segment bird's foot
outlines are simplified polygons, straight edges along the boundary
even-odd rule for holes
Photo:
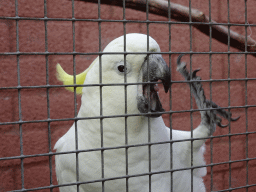
[[[191,91],[195,99],[198,109],[202,110],[201,112],[200,110],[201,116],[201,123],[207,126],[210,130],[210,134],[213,134],[216,128],[216,123],[219,127],[223,128],[228,126],[229,124],[225,125],[221,124],[222,119],[220,118],[222,117],[230,121],[237,121],[240,117],[240,116],[236,118],[232,118],[232,113],[223,109],[212,101],[207,100],[205,97],[204,91],[202,85],[200,81],[201,79],[200,77],[196,75],[199,70],[201,69],[197,69],[190,74],[188,70],[186,68],[186,63],[182,62],[181,61],[181,57],[184,55],[179,55],[178,59],[177,60],[177,71],[179,71],[188,82],[191,88]]]

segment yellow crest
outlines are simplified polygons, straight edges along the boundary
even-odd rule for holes
[[[63,69],[59,63],[56,65],[57,75],[57,79],[61,81],[62,81],[63,85],[74,85],[74,76],[72,75],[67,74]],[[86,76],[88,72],[95,62],[93,62],[88,69],[87,69],[83,72],[75,76],[76,80],[76,85],[82,85],[84,83]],[[78,94],[82,94],[82,88],[84,87],[77,87],[76,89],[76,93]],[[74,87],[64,87],[68,90],[72,92],[74,92]]]

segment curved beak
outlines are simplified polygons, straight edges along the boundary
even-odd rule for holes
[[[164,89],[166,93],[168,92],[170,85],[170,75],[169,68],[163,58],[161,54],[150,54],[144,62],[141,69],[142,77],[142,81],[145,82],[156,82],[159,80],[163,83]],[[148,83],[150,84],[144,84],[142,87],[141,95],[140,93],[137,97],[137,103],[138,109],[141,113],[145,113],[152,112],[152,114],[146,116],[154,117],[158,117],[162,115],[157,113],[154,114],[153,112],[163,112],[164,110],[160,101],[158,94],[158,89],[157,85],[153,83]]]
[[[160,80],[161,80],[164,86],[164,89],[166,93],[168,92],[170,85],[170,75],[169,68],[166,63],[161,54],[151,54],[145,61],[143,64],[142,69],[143,76],[142,78],[143,82],[149,82],[147,81],[154,82]]]

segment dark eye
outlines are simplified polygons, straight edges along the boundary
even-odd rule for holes
[[[125,69],[124,65],[120,65],[119,64],[118,69],[120,72],[124,72],[125,70]]]

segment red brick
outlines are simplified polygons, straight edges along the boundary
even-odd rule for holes
[[[231,180],[229,180],[230,173],[226,173],[224,177],[228,179],[225,179],[225,189],[228,189],[230,185],[231,189],[232,188],[245,186],[246,184],[246,167],[244,163],[244,166],[238,169],[233,168],[233,163],[231,166]],[[244,189],[241,189],[237,190],[234,191],[243,192],[246,190]]]
[[[215,139],[213,140],[212,153],[213,157],[212,158],[212,162],[215,163],[225,162],[229,161],[229,145],[227,139],[228,138],[222,138],[215,140]],[[226,169],[227,171],[228,164],[221,164],[223,165],[214,166],[216,171],[217,170],[220,171]]]
[[[230,187],[240,187],[246,185],[246,169],[245,162],[242,166],[240,165],[236,166],[234,162],[232,165],[231,163],[231,180],[229,179],[230,177],[229,167],[228,165],[226,169],[218,168],[220,166],[214,166],[212,170],[212,186],[213,184],[212,190],[215,191],[227,189]],[[211,169],[208,168],[208,172],[206,177],[205,180],[204,178],[207,190],[208,191],[210,191],[211,179]],[[244,189],[240,189],[237,191],[244,191]],[[217,172],[216,170],[217,168]]]
[[[244,1],[235,0],[229,3],[230,11],[230,22],[233,23],[245,23],[245,5]],[[254,1],[248,1],[247,4],[247,20],[252,23],[255,17],[255,10],[253,9],[255,6],[256,5]],[[227,2],[225,1],[220,1],[221,9],[221,14],[222,22],[227,22],[228,20],[228,15]]]
[[[173,111],[188,110],[190,109],[190,93],[189,86],[187,84],[183,83],[178,83],[174,84],[173,84],[171,88],[172,89],[172,93],[171,97],[172,101],[172,109]],[[182,98],[181,96],[182,94]]]
[[[0,136],[1,140],[0,145],[0,150],[1,152],[0,157],[7,157],[18,156],[21,154],[20,151],[20,146],[19,129],[18,130],[16,126],[9,126],[8,125],[8,129],[4,129],[2,130],[3,125],[2,127],[1,125],[1,132]],[[1,163],[2,165],[2,160]],[[7,126],[5,127],[6,128]]]
[[[17,2],[19,2],[18,5],[19,10],[18,12],[20,17],[44,17],[44,2],[40,0],[24,0],[20,1]]]
[[[49,178],[50,174],[49,163],[48,161],[46,162],[37,163],[26,165],[24,167],[24,180],[25,188],[34,188],[38,187],[49,186],[50,184],[50,180]],[[49,190],[42,190],[45,191],[51,191]],[[57,191],[57,189],[53,190],[56,191]],[[41,174],[38,174],[39,173]]]
[[[254,185],[253,187],[250,187],[248,188],[248,192],[252,192],[256,191],[256,187]]]
[[[221,21],[227,23],[228,21],[228,6],[229,6],[229,10],[230,22],[239,23],[244,23],[244,14],[245,6],[244,2],[235,0],[235,1],[230,2],[229,4],[226,2],[221,1],[220,3],[221,7]]]
[[[190,51],[190,32],[189,27],[188,25],[176,24],[171,26],[171,51],[174,52],[186,52]],[[166,43],[166,47],[168,45],[167,41]],[[183,46],[180,46],[181,45]]]
[[[77,21],[75,25],[76,29],[75,28],[76,34],[76,51],[89,53],[92,52],[98,52],[99,50],[99,42],[98,23],[92,22],[81,22]],[[85,57],[87,56],[82,56]],[[92,30],[89,30],[90,29]]]
[[[227,82],[214,82],[211,84],[211,88],[210,89],[210,85],[204,87],[205,91],[209,92],[206,97],[210,100],[210,91],[212,95],[212,101],[216,103],[218,105],[222,107],[227,107],[228,105],[228,87]]]
[[[224,170],[227,170],[228,166],[229,156],[229,150],[231,155],[231,160],[237,160],[244,159],[246,156],[245,143],[245,136],[234,136],[230,138],[231,147],[231,152],[229,149],[229,139],[228,137],[214,138],[212,141],[212,163],[225,163],[220,165],[214,166],[216,170],[220,171]],[[206,154],[205,154],[207,162],[211,163],[211,158],[210,154],[211,150],[210,145],[211,147],[210,141],[209,139],[206,143],[207,145],[206,150]],[[236,166],[242,166],[244,162],[239,162],[241,163],[236,163]],[[215,133],[214,135],[219,135]]]
[[[246,137],[243,135],[239,135],[241,136],[232,136],[231,139],[231,160],[238,160],[245,159],[246,157]]]
[[[16,24],[14,20],[6,20],[2,19],[0,20],[1,28],[0,30],[1,34],[1,41],[3,42],[0,46],[0,51],[3,52],[11,52],[16,51]],[[8,57],[12,58],[14,56],[6,56],[6,57],[10,58]],[[5,56],[0,56],[3,57],[5,58]]]
[[[248,137],[248,158],[255,158],[256,156],[256,152],[255,148],[256,144],[256,139],[255,134],[249,134]],[[255,160],[254,162],[256,162]],[[255,166],[256,168],[256,165]]]
[[[47,1],[47,16],[50,18],[72,18],[72,1],[68,1],[56,0],[54,1]],[[86,12],[85,10],[84,12]],[[79,9],[79,6],[78,7]]]
[[[73,48],[73,43],[72,26],[72,22],[66,21],[49,21],[47,27],[48,25],[48,51],[51,52],[72,52]]]
[[[91,19],[98,19],[98,5],[95,3],[91,3],[79,1],[78,1],[76,2],[75,3],[75,17],[77,18],[81,18],[79,19],[83,18],[84,20],[84,18]],[[101,5],[101,7],[104,7],[104,5]]]
[[[181,130],[190,131],[191,129],[190,118],[190,114],[188,113],[174,113],[172,116],[172,128],[177,130]]]
[[[244,86],[243,82],[236,81],[232,81],[231,83],[230,81],[230,105],[233,106],[241,106],[245,105],[245,93]]]
[[[22,120],[40,120],[47,119],[47,99],[45,95],[43,90],[37,89],[38,90],[33,89],[29,89],[31,90],[22,90],[21,93],[21,104],[22,116]]]
[[[211,174],[210,170],[211,169],[207,168],[208,172],[206,177],[204,178],[208,178],[203,180],[205,180],[205,184],[207,191],[213,190],[211,191],[216,191],[220,190],[224,188],[223,183],[223,182],[225,178],[225,172],[223,171],[224,172],[219,172],[215,171],[215,168],[216,166],[213,167],[213,173],[211,177]],[[212,189],[211,186],[211,182],[212,184]]]
[[[23,86],[31,86],[42,85],[46,85],[46,65],[45,56],[37,55],[31,55],[27,56],[20,56],[20,85]]]
[[[15,16],[15,0],[11,0],[7,1],[2,0],[0,3],[0,16]]]
[[[15,56],[0,56],[1,68],[0,73],[1,71],[1,76],[0,83],[2,87],[13,87],[18,85],[17,67],[16,58]],[[5,92],[8,92],[6,89]]]
[[[248,81],[247,84],[247,91],[248,105],[255,105],[256,101],[256,96],[255,98],[256,92],[255,81]],[[251,112],[253,109],[254,108],[251,108]]]
[[[169,50],[169,26],[165,24],[152,24],[150,25],[149,26],[149,35],[156,40],[159,44],[160,48],[162,52],[168,52]],[[177,25],[173,25],[174,28],[170,30],[175,33],[178,27]],[[169,59],[168,55],[164,55],[166,54],[162,55],[165,56],[166,61],[167,63]],[[146,25],[144,25],[144,29],[146,30],[147,29]],[[171,38],[171,42],[173,42],[174,39]],[[147,34],[146,31],[143,33]],[[171,50],[174,51],[176,50]],[[134,28],[133,30],[135,30]],[[138,32],[137,30],[136,32]]]
[[[100,17],[103,19],[120,20],[124,19],[123,18],[123,8],[115,6],[105,5],[100,5]],[[98,4],[93,4],[95,5],[91,5],[94,9],[93,11],[94,13],[92,13],[92,10],[90,15],[95,15],[98,19],[98,15],[96,16],[95,13],[96,12],[98,14],[98,8]],[[90,5],[87,5],[87,10],[88,8]]]
[[[229,131],[233,134],[238,133],[242,133],[246,132],[246,115],[244,111],[245,110],[232,110],[232,115],[233,117],[237,117],[240,116],[240,119],[239,120],[235,122],[231,122],[231,131]]]
[[[254,70],[255,60],[254,62],[254,57],[250,55],[248,55],[247,60],[248,58],[247,68],[247,72],[248,78],[255,78],[256,74],[256,70]]]
[[[19,22],[19,48],[21,52],[44,52],[45,50],[45,31],[44,22],[42,21],[35,21],[23,20]]]
[[[7,91],[1,91],[0,102],[0,106],[4,106],[5,107],[0,107],[0,122],[12,122],[17,121],[19,120],[19,116],[18,99],[18,91],[14,90],[9,90]]]
[[[248,131],[253,132],[255,131],[255,125],[256,121],[255,117],[256,113],[256,108],[248,108]]]
[[[229,186],[229,164],[227,163],[228,164],[217,165],[213,166],[212,170],[213,174],[213,191],[227,189]],[[244,162],[240,162],[236,163],[231,163],[231,187],[235,187],[244,186],[246,181],[246,163]],[[207,175],[205,180],[206,184],[206,186],[210,186],[210,184],[211,168],[209,167],[206,169],[208,170]],[[228,153],[228,149],[226,153],[220,153],[219,157],[224,155]],[[215,156],[218,156],[214,154],[213,156],[217,157]],[[206,156],[207,158],[207,153]]]
[[[36,128],[33,130],[28,131],[26,127],[27,124],[23,126],[23,132],[24,130],[23,139],[23,151],[24,155],[29,155],[36,154],[47,153],[49,152],[48,139],[48,132],[47,127],[48,127],[46,123],[45,123],[41,125],[41,130],[38,130],[38,128]],[[33,124],[35,128],[38,124]]]
[[[117,22],[119,23],[114,23],[110,25],[109,24],[108,22],[103,22],[101,25],[101,31],[102,29],[101,38],[101,42],[102,42],[101,46],[101,50],[105,50],[104,49],[108,44],[109,43],[114,39],[120,36],[124,35],[124,30],[123,23]],[[115,31],[115,35],[109,35],[114,31]],[[94,42],[94,46],[92,46],[92,48],[96,48]],[[97,32],[98,30],[98,25],[97,27]],[[99,42],[98,40],[96,44]],[[98,51],[99,50],[95,51],[98,52]]]
[[[9,20],[2,20],[1,18],[0,23],[0,35],[1,33],[0,39],[2,43],[1,42],[0,48],[0,52],[7,52],[11,51],[13,46],[15,46],[14,42],[13,41],[14,33],[13,35],[14,22]],[[7,57],[7,56],[2,56],[0,58],[1,60]],[[10,56],[8,56],[8,57],[12,57]]]
[[[1,167],[0,168],[0,190],[3,191],[9,191],[21,189],[21,176],[20,165],[18,165],[12,164],[12,165]]]
[[[256,160],[252,160],[248,162],[248,184],[251,185],[256,183],[256,179],[255,175],[256,171]]]
[[[56,89],[49,91],[51,92],[50,99],[50,117],[53,119],[72,118],[74,118],[74,93],[70,92],[69,92],[66,90],[59,90],[59,91]],[[64,111],[65,111],[65,113],[61,113]],[[80,100],[80,97],[77,99]]]
[[[128,8],[124,11],[126,11],[125,14],[126,12],[125,18],[128,20],[140,20],[145,21],[146,19],[146,13],[144,12],[138,11],[131,9]],[[159,18],[159,16],[151,14],[149,14],[149,18],[147,19],[151,20]]]
[[[256,4],[255,4],[256,2],[254,1],[248,1],[247,4],[247,19],[250,24],[254,23],[256,15],[255,11],[254,7],[255,9]]]
[[[49,186],[50,178],[49,180],[50,174],[49,161],[49,157],[39,157],[35,158],[25,158],[23,162],[24,176],[24,183],[26,188],[31,188],[43,186]],[[16,160],[1,161],[0,166],[0,187],[4,188],[3,192],[4,191],[9,191],[21,189],[21,166],[20,159]],[[54,163],[54,157],[52,160],[53,184],[57,185],[56,176]],[[4,163],[9,161],[9,164]],[[59,191],[56,189],[54,189],[54,191]],[[51,191],[49,190],[42,190],[45,191]]]

